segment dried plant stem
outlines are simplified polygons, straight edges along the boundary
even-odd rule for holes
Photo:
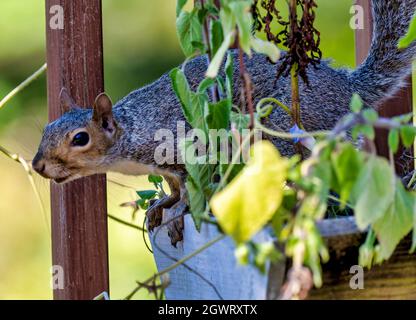
[[[292,106],[291,110],[292,114],[292,118],[293,122],[298,128],[303,129],[302,122],[301,124],[300,105],[299,82],[299,78],[298,63],[294,63],[291,67],[290,71],[291,79],[291,86]],[[294,41],[296,36],[295,31],[297,27],[297,0],[290,0],[289,9],[290,13],[291,34],[292,41]],[[296,152],[303,157],[303,150],[301,144],[296,142],[295,146]]]
[[[243,51],[239,43],[238,45],[239,57],[239,67],[241,79],[243,86],[245,101],[250,115],[249,130],[253,130],[255,121],[254,120],[254,108],[252,94],[252,86],[250,76],[247,71],[245,65],[244,60]]]
[[[26,172],[28,179],[33,190],[38,203],[41,209],[44,219],[45,224],[48,231],[50,233],[49,223],[47,217],[47,213],[43,203],[39,192],[34,181],[33,174],[31,167],[31,165],[21,156],[19,154],[13,153],[4,148],[5,147],[0,146],[0,152],[4,154],[7,157],[18,163],[23,167]]]
[[[296,69],[296,64],[294,64],[291,69],[291,78],[292,100],[292,106],[291,110],[293,122],[297,127],[303,129],[302,122],[301,124],[300,107],[299,84],[298,77]],[[296,152],[304,158],[303,151],[301,144],[298,142],[299,143],[294,143],[295,145]]]
[[[12,98],[18,93],[21,91],[32,82],[36,79],[45,71],[47,67],[46,63],[34,73],[25,80],[10,92],[0,101],[0,109]]]
[[[214,53],[212,50],[210,42],[210,30],[211,18],[207,15],[203,24],[203,39],[205,44],[207,48],[207,65],[209,65]],[[220,100],[218,88],[216,84],[215,84],[210,87],[210,90],[213,102],[217,102]],[[205,0],[199,0],[201,4],[201,7],[204,8],[205,2]]]

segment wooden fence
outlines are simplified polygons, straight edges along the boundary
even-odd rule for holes
[[[107,240],[107,222],[106,179],[104,174],[75,181],[65,185],[51,184],[52,232],[53,265],[62,266],[64,271],[64,289],[54,289],[54,299],[91,299],[105,291],[109,291],[108,247]],[[48,104],[50,121],[58,118],[63,112],[60,107],[58,95],[62,87],[67,88],[77,104],[84,106],[91,106],[96,95],[104,90],[103,73],[103,54],[101,0],[46,0],[46,19],[48,79]],[[356,0],[365,10],[365,29],[356,31],[356,61],[361,63],[366,56],[371,43],[372,25],[370,0]],[[384,116],[393,116],[412,112],[412,90],[410,85],[395,98],[385,103],[380,113]],[[64,10],[64,28],[56,30],[49,28],[50,8],[54,5],[61,5]],[[378,132],[376,140],[377,148],[380,154],[387,155],[386,132]]]

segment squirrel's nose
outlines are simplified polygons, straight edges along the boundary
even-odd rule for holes
[[[43,174],[46,166],[44,161],[40,159],[36,156],[33,160],[32,162],[32,166],[34,170],[40,174]]]

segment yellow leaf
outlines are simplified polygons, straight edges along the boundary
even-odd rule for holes
[[[269,141],[260,141],[253,146],[252,151],[252,156],[245,167],[233,181],[220,192],[214,195],[210,201],[210,205],[213,213],[216,217],[222,229],[238,243],[240,243],[248,240],[264,226],[272,217],[281,204],[283,196],[284,184],[286,179],[287,169],[287,161],[281,157],[276,148]]]

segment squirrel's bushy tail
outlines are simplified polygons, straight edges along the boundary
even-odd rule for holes
[[[407,49],[399,50],[397,46],[400,38],[406,34],[411,20],[416,10],[416,0],[372,0],[373,20],[373,37],[370,51],[368,56],[364,62],[355,71],[351,73],[351,80],[355,91],[360,95],[367,105],[377,107],[382,101],[391,96],[404,84],[404,79],[410,74],[412,61],[416,54],[416,43],[411,44]]]

